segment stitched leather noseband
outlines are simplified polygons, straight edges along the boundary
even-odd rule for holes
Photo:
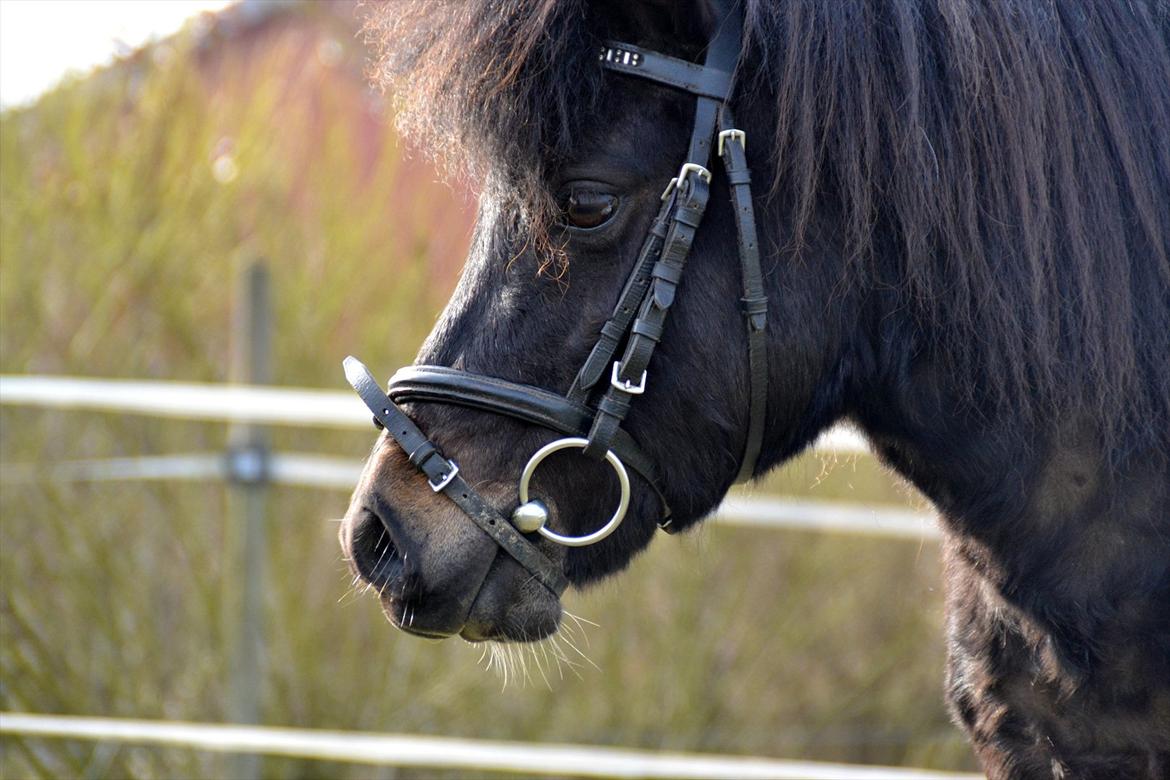
[[[734,211],[743,284],[743,310],[747,332],[750,394],[749,423],[737,483],[751,478],[761,448],[767,387],[766,344],[767,299],[764,292],[743,130],[735,128],[728,104],[733,72],[740,53],[742,18],[738,6],[726,9],[701,65],[623,43],[606,42],[599,55],[601,67],[691,93],[696,97],[695,117],[686,160],[664,191],[660,207],[612,313],[600,330],[599,338],[564,397],[543,389],[446,367],[419,365],[400,369],[390,381],[387,395],[360,361],[348,356],[344,363],[347,379],[373,412],[376,425],[385,429],[436,492],[441,492],[462,509],[492,539],[557,596],[568,585],[561,566],[539,550],[530,535],[536,533],[558,544],[581,546],[598,542],[618,527],[625,513],[630,493],[627,465],[656,491],[663,511],[658,525],[670,532],[670,514],[654,463],[621,426],[634,400],[647,387],[651,357],[661,338],[696,233],[706,209],[712,175],[708,168],[714,143],[726,173]],[[541,448],[529,460],[520,479],[520,504],[508,520],[464,481],[457,465],[442,454],[398,406],[399,402],[449,403],[511,416],[561,433],[565,436]],[[560,449],[579,449],[587,457],[606,460],[614,469],[622,488],[619,509],[602,528],[583,537],[563,536],[547,528],[548,510],[541,502],[528,500],[528,483],[537,466],[548,455]]]

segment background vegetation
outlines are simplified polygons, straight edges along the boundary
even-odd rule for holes
[[[406,157],[385,119],[385,102],[366,92],[350,16],[311,3],[247,25],[208,22],[100,74],[62,86],[32,106],[0,115],[0,369],[5,373],[50,373],[205,381],[227,380],[230,313],[235,281],[244,262],[265,257],[273,270],[276,310],[275,383],[340,389],[338,359],[350,351],[383,370],[408,362],[453,285],[470,220],[469,199],[436,184],[429,168]],[[598,623],[577,641],[590,660],[561,676],[530,661],[528,678],[502,683],[478,662],[482,650],[457,641],[430,643],[397,634],[383,621],[374,598],[352,591],[334,536],[347,496],[326,490],[280,489],[270,509],[263,722],[280,725],[669,748],[945,768],[971,768],[969,752],[943,712],[940,568],[935,544],[711,526],[684,538],[661,538],[620,580],[568,596],[568,609]],[[221,450],[227,433],[222,425],[99,414],[4,408],[0,412],[0,454],[7,474],[0,493],[0,709],[217,722],[227,718],[231,605],[236,582],[222,483],[79,483],[14,478],[21,463],[42,467],[64,459]],[[0,745],[1,776],[177,777],[223,775],[226,758],[194,751],[6,738]],[[887,503],[911,500],[867,458],[832,463],[806,457],[768,480],[758,491]],[[373,440],[371,433],[281,429],[273,432],[276,448],[362,457]],[[266,758],[266,777],[371,776],[373,769]]]

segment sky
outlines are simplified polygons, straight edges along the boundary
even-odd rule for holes
[[[181,28],[183,22],[203,11],[216,11],[230,5],[233,0],[0,0],[0,107],[6,108],[29,102],[54,85],[69,72],[85,72],[139,47],[149,40],[165,37]]]

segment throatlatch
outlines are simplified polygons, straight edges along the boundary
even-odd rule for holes
[[[743,287],[742,302],[747,334],[750,396],[748,427],[737,482],[752,478],[761,447],[767,390],[766,337],[767,299],[764,292],[743,130],[736,128],[727,104],[741,47],[742,13],[734,3],[724,14],[701,65],[618,42],[606,42],[598,58],[605,69],[652,81],[696,95],[695,118],[686,159],[663,193],[662,204],[640,250],[632,272],[589,355],[565,397],[540,388],[441,366],[409,366],[394,375],[385,394],[363,364],[350,356],[344,363],[347,379],[374,414],[376,424],[383,427],[433,487],[454,502],[498,544],[556,595],[567,585],[561,565],[548,558],[526,534],[535,534],[564,546],[583,546],[599,542],[619,527],[629,506],[630,486],[627,465],[643,478],[658,495],[663,509],[659,525],[670,532],[670,512],[654,463],[621,426],[635,398],[644,393],[651,378],[650,361],[663,333],[697,231],[706,210],[712,178],[709,166],[714,142],[727,176],[736,223]],[[519,477],[519,504],[508,521],[464,481],[455,462],[446,459],[396,403],[431,402],[454,404],[511,416],[565,435],[534,452]],[[548,529],[548,508],[528,495],[528,485],[538,465],[551,453],[565,449],[580,449],[586,456],[607,461],[613,468],[622,491],[615,515],[596,531],[582,536],[565,536]]]

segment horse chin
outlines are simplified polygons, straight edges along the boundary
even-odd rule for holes
[[[440,629],[434,629],[415,623],[415,607],[408,603],[397,603],[388,599],[383,601],[383,611],[392,625],[406,633],[416,637],[437,641],[455,635],[451,631]]]

